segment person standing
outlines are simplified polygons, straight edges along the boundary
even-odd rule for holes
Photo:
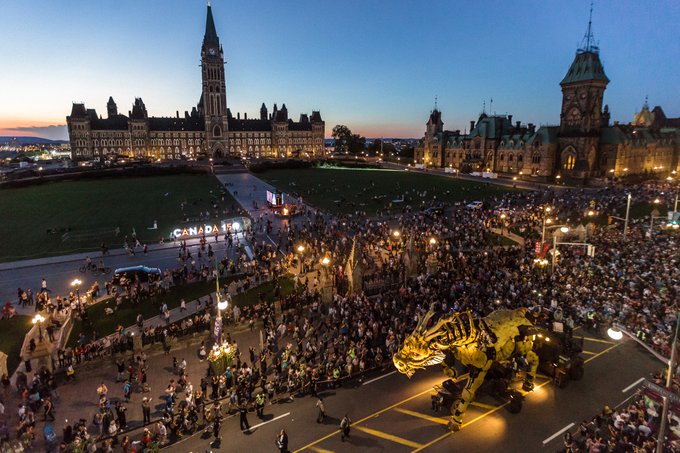
[[[247,418],[247,408],[245,404],[241,404],[240,409],[239,407],[240,425],[240,429],[244,432],[250,431],[250,427]]]
[[[341,435],[341,441],[344,442],[345,438],[349,438],[350,436],[350,429],[351,421],[347,415],[346,413],[345,415],[341,421],[340,425]]]
[[[287,453],[288,451],[288,438],[287,434],[284,429],[282,429],[277,437],[276,442],[276,444],[279,449],[280,453]]]
[[[256,413],[259,418],[263,418],[263,412],[265,405],[265,396],[263,391],[256,396],[255,401],[256,409]]]
[[[115,407],[116,414],[117,416],[118,424],[121,429],[123,429],[127,428],[126,416],[125,411],[126,413],[127,409],[120,401],[117,401]]]
[[[43,404],[44,410],[44,420],[46,421],[49,416],[52,422],[55,420],[54,411],[54,407],[50,397],[46,397]]]
[[[151,422],[150,411],[150,402],[151,398],[147,397],[143,397],[142,401],[143,423],[145,425],[150,423]]]
[[[213,435],[215,439],[215,441],[221,440],[220,432],[221,426],[221,416],[219,413],[214,417],[213,424]]]
[[[324,405],[323,400],[320,396],[316,402],[316,406],[318,409],[317,423],[321,423],[324,421],[325,417],[325,409]]]

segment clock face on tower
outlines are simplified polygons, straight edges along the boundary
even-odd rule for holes
[[[214,48],[210,48],[208,51],[208,53],[212,56],[214,56],[216,54],[216,50]]]

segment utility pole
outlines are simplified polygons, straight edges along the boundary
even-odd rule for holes
[[[624,227],[623,238],[626,239],[629,220],[629,214],[630,210],[631,198],[632,198],[630,193],[628,193],[627,198],[627,204],[625,220]]]
[[[667,372],[666,385],[666,390],[670,391],[672,382],[673,369],[677,348],[677,344],[678,330],[680,326],[680,312],[676,312],[676,324],[672,347],[671,355]],[[664,449],[664,441],[667,421],[668,403],[668,397],[663,395],[663,406],[659,433],[657,441],[656,453],[663,453]]]

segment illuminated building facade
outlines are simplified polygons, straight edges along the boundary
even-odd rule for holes
[[[435,108],[430,115],[424,136],[414,150],[414,163],[429,167],[453,168],[462,171],[489,171],[502,174],[540,177],[546,179],[561,177],[582,181],[593,178],[644,174],[665,176],[673,170],[679,170],[680,138],[680,119],[667,118],[660,107],[656,107],[650,112],[647,103],[630,124],[610,123],[609,107],[603,104],[604,92],[609,82],[599,57],[599,48],[593,44],[590,21],[587,33],[567,73],[560,83],[562,91],[562,102],[559,126],[536,127],[530,123],[525,126],[518,121],[513,124],[511,115],[489,115],[482,113],[477,122],[471,121],[469,134],[444,130],[441,112]]]
[[[208,4],[205,33],[201,50],[202,94],[197,106],[182,116],[177,112],[175,117],[149,117],[144,103],[141,98],[137,98],[127,116],[118,113],[117,105],[111,96],[107,104],[107,118],[101,118],[94,109],[87,109],[83,103],[74,103],[67,123],[73,159],[105,159],[112,154],[153,159],[185,159],[206,155],[212,157],[234,156],[251,158],[314,157],[324,155],[325,124],[319,111],[300,115],[299,121],[290,120],[285,103],[279,109],[275,103],[271,115],[263,102],[259,118],[248,118],[246,114],[233,116],[228,108],[223,51],[218,38],[210,4]]]

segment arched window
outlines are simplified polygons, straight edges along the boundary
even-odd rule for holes
[[[574,155],[570,154],[568,156],[567,154],[564,164],[564,169],[569,170],[573,170],[576,160]]]
[[[219,137],[223,134],[222,133],[221,129],[219,125],[215,125],[213,129],[213,134],[215,137]]]

